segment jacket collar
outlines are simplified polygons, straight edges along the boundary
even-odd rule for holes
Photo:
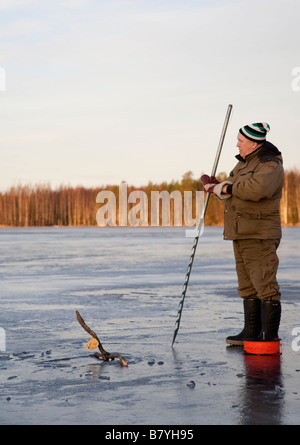
[[[263,143],[261,146],[260,146],[254,151],[249,154],[244,158],[239,154],[235,156],[238,160],[244,163],[248,161],[257,155],[262,149],[264,145]]]

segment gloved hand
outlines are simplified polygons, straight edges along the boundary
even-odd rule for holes
[[[208,175],[202,175],[201,178],[202,183],[206,192],[215,194],[220,200],[224,200],[230,198],[231,196],[232,195],[222,194],[222,192],[223,186],[227,184],[233,184],[229,181],[226,181],[220,182],[213,176],[209,177]]]
[[[204,187],[205,191],[210,192],[208,193],[213,193],[214,186],[220,183],[214,176],[202,175],[201,177],[201,181]]]

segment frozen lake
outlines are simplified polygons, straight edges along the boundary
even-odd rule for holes
[[[278,276],[282,293],[282,320],[280,332],[284,347],[281,357],[257,357],[244,355],[240,348],[226,347],[225,336],[240,332],[243,322],[242,303],[237,294],[235,269],[231,242],[222,241],[222,227],[206,227],[198,245],[182,317],[181,325],[174,347],[171,346],[180,297],[194,238],[185,238],[185,228],[95,228],[0,228],[0,304],[1,345],[5,342],[5,349],[0,354],[0,424],[53,424],[144,425],[262,424],[298,424],[300,416],[300,354],[300,350],[299,274],[300,228],[283,228],[283,241],[279,247],[280,267]],[[122,354],[130,365],[126,368],[121,366],[119,360],[103,363],[92,356],[85,346],[90,337],[76,321],[75,310],[79,311],[86,322],[98,335],[107,351]]]

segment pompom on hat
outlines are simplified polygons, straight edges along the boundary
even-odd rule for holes
[[[245,137],[250,140],[257,143],[265,141],[267,133],[270,131],[270,127],[268,123],[263,122],[261,123],[254,123],[250,125],[247,125],[241,128],[240,128],[239,132]]]

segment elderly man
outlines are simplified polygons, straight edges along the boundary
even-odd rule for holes
[[[244,340],[250,338],[258,338],[271,340],[277,338],[281,315],[280,292],[276,276],[279,262],[276,252],[281,239],[280,202],[284,180],[284,173],[281,154],[275,146],[266,140],[266,136],[270,129],[268,123],[256,123],[251,125],[246,125],[239,130],[237,146],[239,150],[238,162],[230,174],[227,180],[221,183],[214,178],[203,174],[201,178],[206,191],[215,194],[225,204],[224,223],[224,240],[233,240],[233,244],[238,282],[238,293],[243,298],[244,314],[244,328],[239,334],[227,337],[226,342],[231,345],[243,345]]]

